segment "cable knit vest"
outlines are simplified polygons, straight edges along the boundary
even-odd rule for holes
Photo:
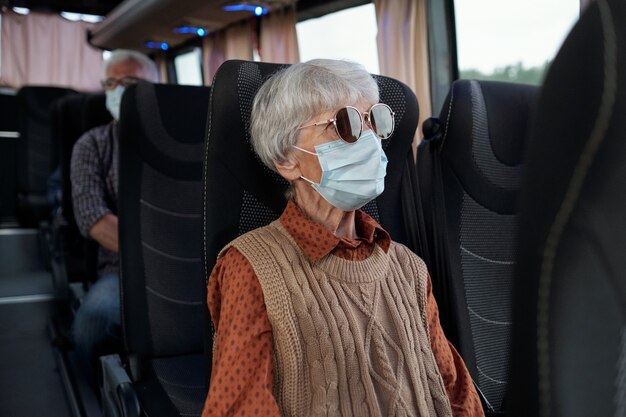
[[[278,220],[269,225],[241,236],[224,248],[220,257],[230,245],[236,247],[250,262],[260,282],[272,330],[274,349],[274,394],[282,415],[291,417],[314,416],[429,416],[448,417],[452,415],[450,404],[430,345],[426,313],[427,287],[427,271],[423,261],[402,245],[393,242],[387,254],[377,245],[367,260],[351,261],[329,255],[314,263],[309,260]]]

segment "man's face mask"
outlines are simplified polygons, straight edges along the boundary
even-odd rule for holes
[[[126,87],[119,85],[113,89],[105,91],[106,97],[106,107],[107,109],[115,120],[119,120],[120,114],[121,100]]]
[[[298,150],[317,156],[323,173],[318,184],[304,177],[300,177],[310,183],[317,192],[332,205],[344,211],[352,211],[360,208],[381,194],[384,190],[384,179],[386,174],[387,158],[382,148],[381,141],[376,136],[371,129],[361,135],[357,142],[350,144],[341,139],[315,146],[315,152],[311,152],[301,148],[294,146]]]

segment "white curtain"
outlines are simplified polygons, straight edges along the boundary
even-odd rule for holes
[[[32,12],[27,15],[22,15],[11,12],[2,13],[0,79],[0,85],[16,88],[26,85],[49,85],[67,87],[87,91],[99,89],[102,69],[102,52],[88,45],[87,40],[87,30],[94,25],[81,21],[75,22],[67,20],[58,15]]]
[[[217,70],[224,61],[232,59],[253,60],[253,35],[250,21],[245,21],[230,26],[223,30],[209,35],[203,39],[203,64],[205,85],[210,85]]]
[[[421,135],[421,124],[426,118],[431,117],[430,79],[429,74],[427,19],[426,0],[374,0],[376,11],[378,27],[377,41],[381,74],[397,79],[408,85],[415,93],[418,100],[420,112],[418,129],[416,135],[415,147]]]
[[[261,19],[260,36],[260,53],[261,59],[265,62],[281,63],[292,64],[300,61],[296,29],[296,14],[294,5],[284,9],[272,12]]]
[[[166,54],[162,52],[156,52],[154,60],[158,70],[159,74],[159,83],[168,83],[167,70],[167,61]]]

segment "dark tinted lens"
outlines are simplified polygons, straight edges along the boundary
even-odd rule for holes
[[[390,137],[394,129],[394,118],[391,109],[385,104],[380,103],[373,106],[370,111],[370,121],[372,128],[377,136],[382,139],[386,139]]]
[[[116,87],[117,85],[117,80],[114,78],[108,78],[106,79],[101,81],[101,84],[103,88],[108,89],[112,89]]]
[[[131,85],[135,84],[139,82],[139,79],[135,77],[132,77],[128,76],[130,77],[125,77],[118,81],[123,87],[127,87]]]
[[[336,125],[339,136],[345,141],[351,143],[356,142],[360,136],[361,132],[361,114],[354,108],[346,107],[339,110],[336,115]]]

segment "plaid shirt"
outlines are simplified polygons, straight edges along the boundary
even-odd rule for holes
[[[72,194],[75,218],[80,231],[85,237],[90,238],[89,231],[94,224],[107,213],[117,214],[119,166],[119,144],[118,140],[119,128],[117,122],[113,121],[106,125],[97,127],[88,131],[78,140],[74,146],[71,159],[71,171]],[[100,246],[98,257],[98,274],[119,273],[119,255]]]

